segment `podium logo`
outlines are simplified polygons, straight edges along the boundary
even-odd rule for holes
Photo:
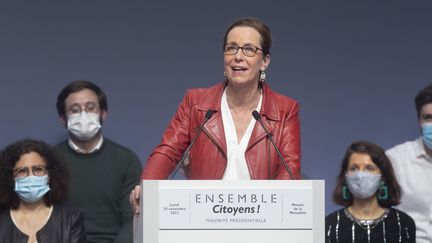
[[[274,204],[278,203],[277,199],[277,194],[239,194],[231,193],[225,194],[221,193],[217,194],[204,194],[195,194],[195,203],[199,204],[204,203],[208,204],[209,203],[228,203],[232,204],[247,203],[255,204],[257,203],[261,203],[265,204],[270,203]]]
[[[278,203],[278,199],[277,194],[271,193],[266,194],[244,193],[217,193],[219,194],[208,193],[204,194],[198,193],[195,196],[195,204],[209,204],[213,205],[212,209],[213,213],[218,214],[230,214],[235,217],[238,214],[260,214],[261,204],[274,204]]]

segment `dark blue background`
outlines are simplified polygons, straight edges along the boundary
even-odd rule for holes
[[[413,100],[418,91],[432,81],[432,1],[234,1],[230,0],[208,1],[110,1],[88,0],[83,1],[1,1],[0,7],[0,147],[26,137],[42,139],[50,143],[57,143],[66,137],[55,110],[56,97],[61,88],[71,80],[84,79],[95,82],[107,92],[109,104],[109,116],[104,126],[105,135],[134,150],[144,162],[160,138],[186,90],[195,87],[206,87],[221,81],[223,74],[222,39],[226,27],[238,17],[253,16],[260,18],[272,28],[274,44],[271,53],[271,63],[268,72],[268,83],[279,92],[297,99],[301,103],[302,157],[303,173],[310,179],[326,179],[326,213],[339,207],[331,202],[331,195],[341,159],[346,148],[352,141],[363,139],[378,143],[386,149],[393,145],[420,136]]]

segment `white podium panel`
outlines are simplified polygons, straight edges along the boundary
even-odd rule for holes
[[[262,180],[240,181],[204,180],[177,180],[173,181],[163,180],[143,180],[142,184],[141,199],[141,214],[134,219],[134,243],[172,243],[176,242],[195,243],[218,243],[222,242],[227,243],[245,241],[252,243],[270,242],[274,243],[285,242],[305,242],[309,243],[324,242],[324,181],[308,180]]]

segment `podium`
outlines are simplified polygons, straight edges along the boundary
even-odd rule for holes
[[[235,243],[239,242],[258,243],[268,242],[277,243],[287,242],[292,243],[317,243],[325,241],[324,228],[324,180],[261,180],[239,181],[209,180],[142,180],[141,187],[140,214],[134,218],[134,243],[221,243]]]

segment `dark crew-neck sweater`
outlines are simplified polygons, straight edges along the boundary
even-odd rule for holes
[[[128,199],[131,191],[135,185],[139,184],[142,167],[138,158],[134,152],[108,139],[104,138],[104,142],[99,150],[90,154],[81,154],[71,149],[66,140],[57,145],[55,149],[68,166],[70,171],[70,191],[67,202],[68,206],[79,208],[83,212],[88,242],[91,243],[106,243],[110,242],[127,243],[132,243],[132,226],[133,214]]]

